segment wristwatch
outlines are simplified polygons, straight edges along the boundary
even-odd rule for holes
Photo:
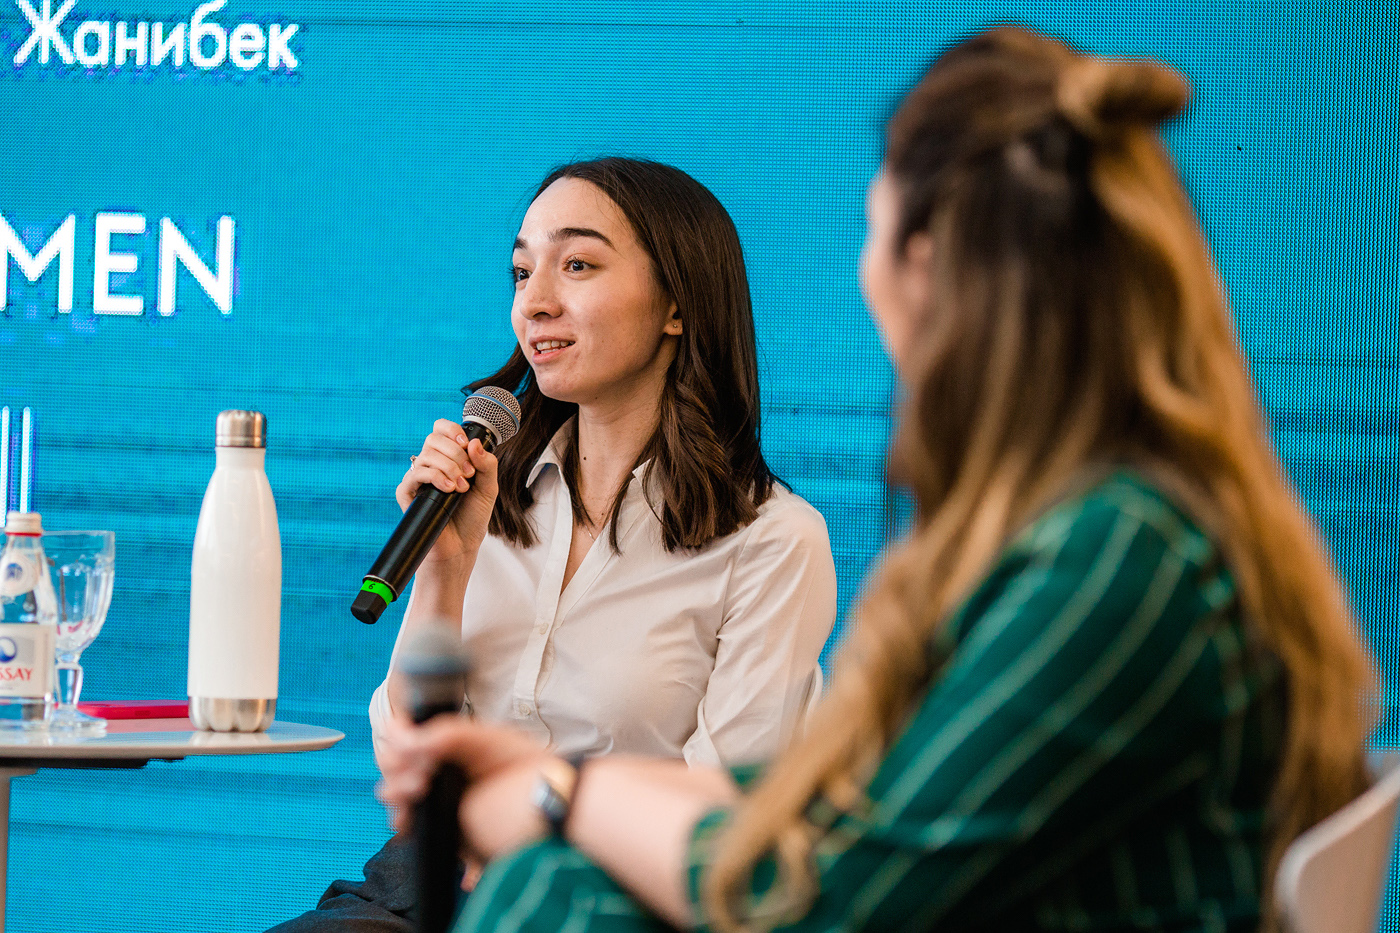
[[[562,837],[572,806],[574,796],[578,783],[580,771],[586,756],[575,756],[569,759],[549,758],[541,767],[539,779],[533,791],[532,801],[554,835]]]

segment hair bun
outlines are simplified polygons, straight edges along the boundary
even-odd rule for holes
[[[1056,85],[1056,103],[1063,116],[1077,129],[1091,139],[1100,139],[1134,127],[1152,127],[1181,114],[1189,98],[1190,88],[1184,77],[1168,66],[1148,60],[1114,60],[1089,56],[1078,57],[1062,71]]]

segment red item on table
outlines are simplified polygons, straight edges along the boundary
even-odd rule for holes
[[[78,710],[92,716],[110,720],[133,719],[154,719],[183,718],[188,716],[188,700],[130,700],[128,701],[86,701],[78,703]]]

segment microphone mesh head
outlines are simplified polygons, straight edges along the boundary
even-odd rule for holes
[[[486,424],[494,434],[498,445],[510,440],[518,431],[521,413],[518,401],[509,391],[496,386],[486,386],[476,391],[465,400],[462,416],[463,423],[469,420]]]
[[[416,633],[406,640],[395,664],[404,677],[410,714],[414,721],[420,723],[439,713],[460,711],[465,699],[470,666],[460,637],[436,627]]]

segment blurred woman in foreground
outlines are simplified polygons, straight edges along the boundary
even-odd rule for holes
[[[460,811],[471,846],[493,862],[459,920],[457,930],[633,930],[666,924],[722,930],[1250,930],[1273,926],[1266,907],[1273,867],[1288,841],[1361,791],[1371,675],[1337,579],[1277,462],[1194,214],[1155,131],[1184,108],[1188,89],[1177,74],[1156,64],[1095,59],[1021,29],[997,29],[961,43],[939,59],[890,120],[884,166],[871,188],[863,287],[907,391],[892,471],[919,499],[919,521],[872,582],[830,693],[803,734],[757,778],[621,756],[600,757],[572,770],[517,733],[457,721],[398,731],[381,796],[400,808],[416,798],[439,759],[459,761],[476,780]]]

